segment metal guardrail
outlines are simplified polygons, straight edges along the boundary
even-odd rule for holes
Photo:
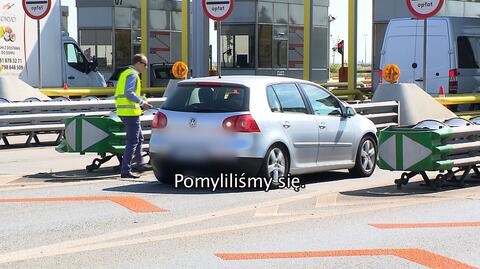
[[[57,143],[60,141],[65,127],[64,124],[65,119],[78,115],[97,116],[109,116],[115,109],[114,100],[90,100],[86,101],[62,101],[38,102],[0,103],[0,138],[6,146],[10,145],[7,137],[14,136],[24,135],[28,136],[25,144],[30,145],[33,139],[37,144],[41,143],[38,134],[58,134]],[[358,113],[364,115],[375,123],[378,129],[382,129],[389,126],[394,126],[398,125],[398,104],[395,102],[387,102],[385,103],[369,103],[353,104],[352,107],[356,109]],[[149,101],[155,108],[161,107],[166,98],[150,98]],[[150,123],[153,118],[152,115],[147,115],[142,118],[142,124],[148,128]],[[145,136],[149,136],[151,131],[145,129]]]
[[[50,97],[57,97],[61,96],[68,97],[74,97],[97,96],[113,96],[115,92],[115,89],[111,87],[107,87],[105,88],[71,88],[67,89],[53,88],[47,88],[39,89],[42,93]],[[157,88],[142,88],[141,94],[163,95],[166,88],[159,87]]]
[[[393,126],[398,126],[400,121],[400,113],[399,115],[400,108],[400,104],[394,101],[389,102],[372,102],[366,103],[350,104],[357,112],[359,114],[364,116],[372,121],[376,126],[378,131]]]
[[[10,145],[8,138],[10,136],[28,135],[26,145],[31,145],[32,138],[37,144],[41,144],[38,135],[41,134],[54,133],[58,134],[57,141],[59,142],[64,130],[64,123],[65,119],[82,114],[92,116],[109,116],[115,109],[114,100],[94,100],[90,101],[48,102],[36,102],[30,103],[26,102],[16,103],[0,103],[0,138],[6,146]],[[160,107],[166,98],[152,98],[148,101],[155,107]],[[150,115],[142,118],[146,125],[154,118]]]

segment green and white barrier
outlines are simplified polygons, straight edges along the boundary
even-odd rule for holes
[[[432,121],[426,121],[430,124],[421,123],[413,127],[391,127],[380,131],[379,140],[379,160],[378,164],[380,168],[392,171],[406,171],[411,173],[404,173],[401,179],[395,181],[398,188],[408,183],[409,178],[419,174],[422,175],[427,184],[431,184],[430,180],[426,174],[427,171],[438,171],[440,173],[433,181],[435,187],[439,187],[447,181],[456,181],[459,185],[463,185],[465,177],[473,170],[478,173],[477,165],[480,164],[480,125],[475,124],[475,120],[471,122],[463,119],[453,119],[444,123]],[[463,176],[459,179],[454,175],[459,172],[463,172]],[[445,170],[447,174],[442,174]]]

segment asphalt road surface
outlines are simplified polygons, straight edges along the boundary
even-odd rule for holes
[[[158,183],[151,172],[147,172],[138,180],[121,180],[113,170],[114,161],[99,171],[87,173],[84,167],[94,159],[95,155],[58,154],[51,146],[22,149],[0,149],[0,268],[300,268],[480,268],[480,179],[468,179],[464,188],[449,186],[437,191],[422,185],[421,178],[417,177],[401,190],[397,190],[392,182],[401,174],[378,170],[371,178],[351,178],[346,170],[304,176],[300,179],[305,186],[297,192],[292,189],[278,189],[267,192],[257,189],[228,190],[224,189],[213,192],[208,189],[181,188]]]

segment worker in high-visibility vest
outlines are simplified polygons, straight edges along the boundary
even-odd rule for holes
[[[140,96],[141,90],[141,81],[139,74],[147,71],[148,67],[148,60],[146,56],[139,53],[133,57],[132,65],[122,72],[119,78],[115,93],[115,103],[117,114],[125,125],[126,131],[126,145],[121,166],[121,178],[139,178],[140,175],[132,173],[132,161],[134,160],[136,164],[135,168],[138,172],[142,172],[151,168],[145,164],[142,157],[142,146],[144,139],[142,132],[140,118],[142,111],[152,108],[150,104]]]

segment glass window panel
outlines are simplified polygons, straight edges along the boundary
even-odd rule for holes
[[[80,30],[80,44],[91,45],[96,43],[95,36],[95,30]]]
[[[273,26],[271,25],[259,25],[258,32],[259,37],[258,38],[259,42],[258,46],[259,52],[258,60],[259,68],[271,68],[272,66],[272,37]]]
[[[316,6],[314,6],[313,9],[313,14],[312,21],[313,25],[320,26],[327,26],[328,24],[328,7]]]
[[[288,68],[303,68],[304,44],[304,26],[289,26],[289,38],[288,61]]]
[[[289,7],[289,14],[290,24],[304,24],[304,10],[303,5],[290,4]]]
[[[261,23],[269,23],[273,22],[273,3],[269,2],[258,2],[258,21]]]
[[[165,10],[150,10],[149,17],[149,29],[156,30],[169,30],[170,28],[170,12]]]
[[[171,12],[172,19],[171,24],[172,22],[171,29],[174,30],[182,30],[182,13],[180,12]]]
[[[116,28],[131,28],[131,21],[132,23],[131,14],[131,8],[123,8],[115,7],[114,13],[115,11],[115,24]]]
[[[222,49],[221,54],[223,66],[229,68],[254,68],[254,63],[255,40],[254,37],[255,33],[253,25],[224,25],[222,28]]]
[[[137,8],[132,8],[132,20],[133,28],[136,29],[141,29],[141,9]]]
[[[118,68],[127,65],[131,64],[132,56],[131,51],[132,53],[132,43],[131,39],[132,39],[131,31],[129,30],[116,30],[115,33],[115,57],[116,67]]]
[[[304,102],[302,97],[295,84],[278,84],[273,86],[274,90],[276,94],[281,105],[282,111],[285,113],[298,113],[307,114],[307,110]]]
[[[165,31],[150,31],[150,63],[170,63],[171,61],[170,57],[171,51],[170,40],[171,36],[171,32]]]
[[[288,24],[288,4],[284,3],[275,3],[274,6],[274,19],[275,23],[284,24]]]
[[[472,69],[476,69],[480,68],[479,62],[480,58],[480,37],[468,37],[462,36],[457,38],[458,56],[458,64],[459,68]]]
[[[272,112],[281,112],[281,108],[280,103],[274,91],[273,87],[269,86],[268,88],[267,86],[267,96],[270,107]]]
[[[181,46],[177,45],[173,45],[175,46],[172,46],[171,58],[171,62],[173,63],[182,59],[182,53]],[[171,35],[171,44],[181,44],[181,32],[172,32]]]
[[[311,50],[312,57],[312,68],[328,69],[329,56],[328,33],[328,29],[323,27],[312,27],[312,52]]]
[[[309,100],[316,115],[325,116],[341,116],[341,107],[339,101],[334,97],[322,89],[308,84],[300,84],[304,90],[306,95]]]

